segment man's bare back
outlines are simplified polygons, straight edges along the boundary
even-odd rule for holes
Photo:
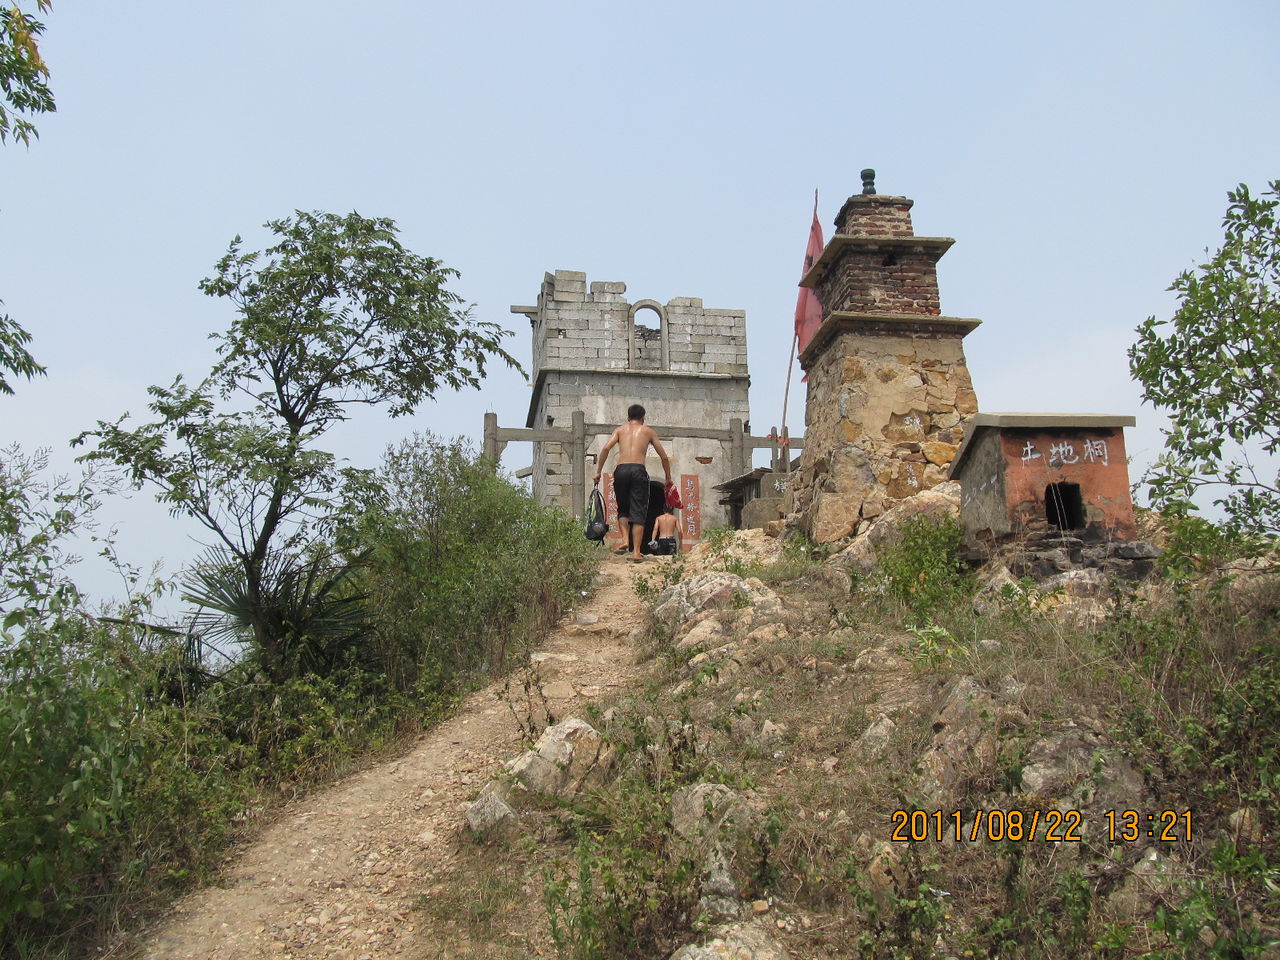
[[[667,483],[671,484],[671,469],[669,459],[654,430],[644,424],[644,407],[634,403],[628,410],[628,421],[616,428],[597,456],[594,481],[598,484],[612,448],[617,446],[619,454],[618,468],[615,472],[615,488],[619,502],[618,523],[624,538],[624,551],[630,546],[633,561],[641,562],[641,544],[649,501],[649,479],[644,465],[648,448],[653,447],[661,462]]]
[[[633,421],[622,425],[615,429],[613,436],[618,447],[619,455],[618,463],[645,463],[648,446],[652,444],[656,450],[661,451],[661,445],[654,430],[646,425]]]

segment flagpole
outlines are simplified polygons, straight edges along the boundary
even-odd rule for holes
[[[789,391],[799,338],[799,327],[798,322],[793,338],[785,383],[781,422],[781,433],[780,444],[785,464],[784,473],[790,473],[791,460],[786,422],[789,397]],[[817,218],[819,190],[815,187],[814,198],[813,219],[816,225]]]
[[[781,419],[781,433],[780,444],[785,466],[784,473],[790,473],[791,458],[789,450],[789,435],[787,431],[787,415],[789,392],[795,358],[796,347],[798,342],[798,332],[793,338],[784,391],[784,398]]]

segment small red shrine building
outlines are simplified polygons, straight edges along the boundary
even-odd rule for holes
[[[1134,417],[1090,414],[979,413],[973,418],[948,474],[961,485],[961,521],[967,540],[990,544],[1061,534],[1087,541],[1112,540],[1129,541],[1137,538],[1122,428],[1135,425]]]

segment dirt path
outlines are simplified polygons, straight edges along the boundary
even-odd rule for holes
[[[456,716],[427,733],[406,755],[357,774],[299,803],[239,856],[220,879],[223,886],[196,891],[177,904],[170,917],[148,936],[141,954],[149,960],[268,958],[366,960],[423,955],[434,939],[421,913],[410,909],[435,876],[448,868],[464,819],[463,812],[481,785],[522,748],[518,723],[498,695],[504,686],[499,682],[469,696]],[[639,568],[612,556],[602,564],[597,592],[574,613],[565,618],[534,657],[556,716],[578,715],[587,702],[625,683],[639,671],[629,639],[641,616],[631,580],[638,571],[654,569],[653,561]]]

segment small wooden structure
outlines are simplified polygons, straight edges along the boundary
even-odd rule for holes
[[[950,478],[961,483],[961,520],[967,539],[992,544],[1039,536],[1068,534],[1083,541],[1129,541],[1137,538],[1122,428],[1135,425],[1134,417],[1091,414],[980,413],[972,421],[950,469]]]
[[[750,529],[761,528],[769,521],[781,519],[785,512],[784,506],[792,479],[793,462],[789,470],[785,461],[781,463],[775,461],[771,466],[758,468],[713,486],[722,494],[719,503],[729,509],[730,525],[735,529]]]

